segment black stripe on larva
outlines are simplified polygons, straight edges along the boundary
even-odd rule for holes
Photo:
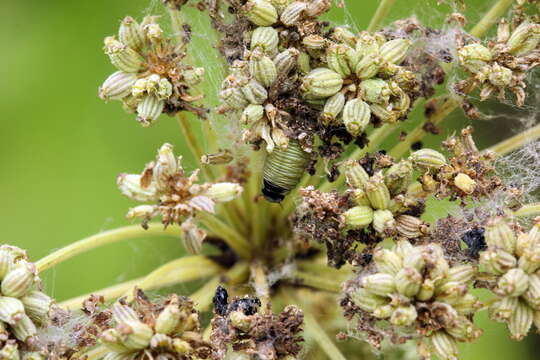
[[[266,200],[270,202],[277,203],[282,202],[285,197],[286,193],[287,195],[288,190],[273,184],[265,179],[264,181],[263,179],[263,185],[262,192]]]

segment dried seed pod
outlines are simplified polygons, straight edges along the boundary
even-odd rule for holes
[[[245,4],[243,9],[247,18],[256,25],[261,26],[270,26],[277,22],[278,18],[278,14],[276,8],[272,4],[272,3],[266,0],[250,0]]]
[[[262,105],[248,105],[244,110],[241,117],[241,122],[246,125],[250,125],[262,119],[263,118],[265,113],[264,108]]]
[[[34,265],[25,261],[19,261],[14,268],[9,271],[2,281],[1,286],[1,292],[3,296],[19,298],[27,294],[35,283],[36,279],[36,271]]]
[[[355,68],[355,72],[358,77],[363,80],[369,79],[375,76],[379,71],[381,67],[382,61],[381,57],[377,54],[367,54],[360,59],[356,64]]]
[[[376,295],[387,297],[396,290],[396,286],[395,281],[393,276],[388,274],[382,273],[375,273],[377,274],[367,275],[361,279],[361,286],[368,291]]]
[[[492,59],[492,54],[490,50],[486,47],[482,45],[477,43],[473,43],[465,46],[458,51],[458,55],[460,62],[464,68],[473,73],[477,73],[487,65]]]
[[[469,315],[474,314],[477,310],[481,308],[482,306],[481,302],[473,294],[467,293],[459,299],[457,301],[453,306],[456,311],[461,314],[465,315]]]
[[[401,160],[400,162],[393,165],[387,170],[384,176],[385,183],[389,190],[392,195],[395,195],[406,191],[409,186],[412,182],[413,168],[412,162],[405,160]]]
[[[388,210],[376,210],[374,213],[373,224],[373,228],[379,233],[383,234],[387,231],[395,229],[395,221],[392,212]]]
[[[476,186],[476,182],[467,175],[463,173],[458,173],[454,179],[454,183],[456,187],[457,187],[465,193],[467,194],[471,194],[475,190]]]
[[[260,52],[256,50],[251,55],[249,63],[249,68],[250,72],[259,83],[266,87],[270,87],[277,78],[277,71],[276,66],[272,60],[267,56]]]
[[[37,290],[33,290],[20,299],[24,305],[25,312],[31,319],[39,324],[45,324],[49,317],[49,313],[53,304],[53,300],[49,296],[42,292]]]
[[[209,189],[204,194],[211,199],[217,202],[227,202],[232,200],[236,198],[241,194],[243,190],[242,186],[236,183],[227,182],[215,183],[211,185]]]
[[[161,311],[156,319],[155,326],[155,332],[162,334],[170,334],[174,332],[180,323],[181,317],[182,315],[178,306],[178,303],[173,301],[168,305]]]
[[[518,263],[519,268],[526,272],[526,273],[531,274],[537,271],[540,267],[540,248],[537,246],[532,246],[524,250],[522,254],[519,258]]]
[[[19,299],[12,297],[4,296],[0,296],[0,321],[4,322],[8,324],[13,325],[20,320],[25,313],[25,308],[23,303]]]
[[[290,140],[286,149],[276,149],[266,157],[263,173],[263,186],[262,193],[268,201],[275,202],[280,202],[284,199],[285,195],[297,185],[305,171],[307,165],[309,161],[309,154],[302,150],[299,143],[295,140]]]
[[[371,205],[368,198],[363,189],[353,189],[351,193],[351,196],[353,201],[356,205],[363,206],[371,206]]]
[[[309,35],[305,37],[302,39],[302,43],[307,49],[316,50],[320,50],[325,48],[327,44],[327,40],[321,36],[316,34],[314,35]]]
[[[255,80],[251,80],[248,84],[242,87],[241,90],[243,97],[240,97],[240,94],[237,93],[233,95],[238,98],[235,107],[245,103],[245,100],[249,101],[249,103],[256,105],[260,105],[264,103],[268,97],[268,93],[264,86]],[[247,104],[241,107],[244,108]]]
[[[137,174],[126,174],[122,173],[117,178],[117,184],[122,194],[137,201],[148,202],[157,200],[158,198],[157,190],[154,184],[150,184],[146,187],[142,187],[141,182],[141,175]]]
[[[494,85],[500,87],[505,87],[510,85],[512,81],[513,75],[513,71],[508,68],[495,63],[490,67],[488,79]]]
[[[435,354],[442,360],[457,360],[459,351],[458,350],[457,343],[455,339],[443,330],[441,330],[434,333],[430,338],[431,342],[431,346]]]
[[[146,95],[138,105],[137,108],[137,121],[140,122],[143,127],[147,127],[153,124],[159,117],[163,111],[165,105],[164,101],[159,99],[153,95]]]
[[[371,207],[367,206],[356,206],[343,213],[342,217],[342,221],[348,228],[353,229],[359,229],[364,228],[370,224],[373,220],[373,211]]]
[[[285,75],[289,73],[297,64],[300,53],[296,48],[290,48],[278,54],[274,59],[274,61],[278,75]]]
[[[537,274],[530,274],[528,279],[529,281],[529,286],[527,291],[523,295],[524,300],[529,304],[531,308],[535,309],[540,312],[540,276]]]
[[[508,296],[515,297],[520,296],[526,292],[528,288],[529,284],[529,279],[527,274],[522,270],[517,268],[509,270],[506,274],[502,275],[497,284],[496,292],[502,296]]]
[[[348,45],[348,46],[355,47],[357,42],[357,38],[356,35],[349,30],[344,27],[340,26],[336,26],[333,30],[331,37],[336,41],[340,43],[344,43]]]
[[[434,150],[430,149],[422,149],[415,152],[410,155],[409,160],[416,166],[421,168],[430,169],[438,169],[446,164],[446,158],[440,153]]]
[[[352,72],[348,62],[347,53],[353,50],[347,46],[342,44],[332,44],[327,48],[326,53],[326,60],[329,68],[339,74],[344,78],[348,77]]]
[[[104,100],[114,100],[121,99],[129,95],[132,91],[132,87],[135,83],[137,79],[136,74],[117,71],[108,77],[98,90],[100,98]]]
[[[364,311],[372,312],[376,310],[378,307],[386,305],[390,302],[387,298],[376,295],[369,291],[363,288],[359,288],[354,292],[351,295],[353,302]]]
[[[140,55],[136,51],[129,47],[116,40],[112,37],[107,37],[104,42],[105,44],[104,52],[108,55],[113,66],[115,66],[118,70],[129,73],[135,73],[139,71],[143,65],[143,61]]]
[[[338,118],[342,111],[345,105],[345,97],[343,93],[339,92],[328,99],[325,103],[321,117],[322,122],[326,125],[335,123],[336,119]]]
[[[377,104],[371,104],[370,109],[373,115],[378,118],[384,123],[395,123],[402,115],[400,111],[394,111],[388,110],[389,107]]]
[[[369,174],[365,170],[357,161],[351,160],[346,162],[344,166],[346,179],[349,186],[359,189],[363,189],[368,182],[369,178]]]
[[[293,26],[301,19],[302,15],[307,8],[307,4],[303,2],[294,1],[284,9],[280,16],[281,22],[286,26]]]
[[[423,236],[427,231],[428,225],[418,218],[413,216],[407,215],[399,215],[396,219],[396,229],[399,234],[409,239],[417,238]]]
[[[182,223],[181,228],[183,232],[182,241],[184,247],[189,253],[194,255],[200,253],[202,249],[202,244],[207,236],[206,232],[196,226],[193,221],[187,220]]]
[[[219,151],[215,153],[202,155],[200,160],[202,164],[209,165],[221,165],[230,163],[234,158],[233,154],[229,149],[225,149]]]
[[[370,178],[365,185],[364,189],[366,192],[366,194],[370,201],[373,208],[380,210],[387,209],[390,203],[390,195],[389,191],[384,182],[382,172],[378,172]]]
[[[527,21],[524,21],[513,31],[507,43],[509,48],[509,52],[513,55],[518,56],[524,56],[526,55],[535,49],[540,41],[540,24],[534,24]]]
[[[511,254],[501,249],[489,249],[480,253],[480,264],[484,265],[487,271],[497,275],[501,275],[505,273],[510,269],[515,268],[517,264],[516,258]]]
[[[485,237],[486,243],[488,247],[499,248],[511,254],[513,254],[516,248],[517,240],[513,231],[506,222],[503,217],[491,218],[485,228]]]
[[[416,320],[417,316],[417,312],[415,307],[411,304],[407,306],[401,306],[397,307],[395,311],[392,314],[390,318],[390,323],[396,326],[406,327],[411,325]]]
[[[244,109],[249,103],[247,99],[241,89],[237,88],[228,88],[220,92],[220,97],[223,102],[232,109],[237,110]]]
[[[378,272],[385,273],[394,276],[402,269],[403,265],[403,259],[394,252],[390,250],[381,247],[377,247],[373,253],[373,260],[376,265]]]
[[[423,278],[417,269],[408,267],[405,267],[398,272],[395,279],[396,288],[399,293],[406,297],[413,298],[420,290],[421,286],[423,282]]]
[[[271,56],[275,56],[278,50],[279,38],[278,32],[274,28],[270,27],[257,27],[253,32],[251,38],[251,42],[250,46],[251,50],[256,50],[254,49],[260,48],[266,55]]]
[[[37,329],[35,325],[30,318],[26,314],[22,314],[19,320],[15,324],[11,325],[11,329],[15,337],[19,340],[26,343],[29,339],[37,334]]]
[[[496,302],[492,304],[489,308],[489,315],[493,320],[501,322],[505,322],[509,320],[516,311],[520,300],[516,297],[504,297]]]
[[[368,125],[371,118],[371,113],[369,105],[363,101],[359,99],[352,99],[347,102],[344,106],[343,111],[343,122],[347,130],[352,136],[356,137],[360,135],[365,129]]]
[[[153,335],[153,330],[147,325],[139,321],[134,321],[130,320],[118,324],[117,329],[121,337],[123,343],[127,348],[135,350],[143,349],[149,346],[151,339]]]
[[[318,68],[313,70],[307,75],[305,77],[301,86],[301,90],[305,91],[305,95],[318,99],[325,98],[335,95],[342,88],[343,80],[339,74],[327,68]]]
[[[308,5],[306,9],[306,15],[310,17],[317,17],[329,10],[331,6],[331,0],[312,0],[312,1],[308,3]]]
[[[142,28],[140,24],[136,20],[129,16],[128,16],[123,19],[118,32],[119,39],[122,43],[135,50],[141,49],[144,45],[144,36]]]
[[[472,281],[476,273],[475,267],[471,265],[455,265],[449,269],[448,276],[446,279],[447,282],[470,283],[468,282]]]
[[[382,59],[387,62],[391,64],[400,64],[405,58],[407,54],[409,48],[411,44],[410,40],[398,38],[387,42],[383,44],[380,48],[379,53]]]
[[[520,341],[525,338],[528,333],[533,322],[533,318],[534,314],[532,309],[528,305],[521,301],[518,301],[518,304],[509,320],[508,324],[508,328],[511,334],[511,337],[513,340]]]

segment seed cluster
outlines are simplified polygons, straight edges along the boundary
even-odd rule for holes
[[[203,80],[204,68],[194,67],[183,62],[190,36],[185,36],[182,44],[176,44],[173,40],[166,38],[155,16],[146,16],[140,25],[133,17],[127,17],[122,21],[117,38],[112,36],[106,37],[104,50],[111,62],[119,70],[107,78],[99,89],[99,96],[104,100],[122,100],[124,109],[128,112],[137,114],[137,120],[142,126],[147,127],[153,124],[162,113],[174,114],[179,111],[191,111],[202,117],[206,114],[206,110],[192,103],[202,99],[202,95],[192,95],[192,88]]]
[[[141,360],[149,358],[160,359],[209,359],[211,354],[211,345],[203,339],[201,332],[198,312],[195,310],[193,302],[187,298],[171,295],[163,302],[157,303],[151,302],[142,292],[138,290],[134,304],[130,305],[121,300],[111,306],[112,319],[99,331],[99,342],[109,350],[104,359],[127,360]]]
[[[314,138],[317,134],[330,147],[333,135],[347,143],[354,139],[362,145],[366,128],[371,123],[378,126],[382,123],[392,123],[405,118],[410,109],[412,100],[419,96],[420,84],[416,74],[403,65],[412,40],[397,37],[398,31],[386,34],[362,32],[356,35],[344,27],[336,27],[326,31],[327,24],[316,20],[318,16],[330,9],[330,0],[292,1],[249,0],[239,11],[251,24],[246,38],[241,41],[244,50],[238,58],[231,59],[230,75],[224,80],[221,93],[222,104],[217,110],[222,113],[229,112],[237,115],[243,128],[243,141],[257,145],[264,142],[269,153],[276,147],[286,148],[290,138],[299,141],[306,153],[313,151]],[[336,158],[341,153],[334,148],[333,154],[325,153],[320,155]]]
[[[50,314],[53,307],[53,300],[41,291],[41,283],[34,264],[30,263],[25,251],[14,246],[2,245],[0,251],[0,359],[44,359],[35,351],[37,346],[37,332],[39,327],[48,325],[50,321]]]
[[[431,351],[441,359],[448,360],[458,359],[457,342],[472,342],[481,335],[482,331],[473,324],[472,317],[481,303],[468,291],[477,270],[471,265],[458,265],[450,266],[445,258],[443,250],[438,244],[428,244],[420,246],[413,246],[406,240],[401,240],[391,249],[377,248],[373,253],[374,272],[369,274],[361,274],[359,278],[348,283],[346,291],[352,301],[358,308],[367,313],[373,324],[379,320],[387,321],[402,340],[418,338],[427,357]],[[379,346],[382,334],[388,330],[381,330],[380,334],[372,338],[373,345]]]
[[[127,215],[128,219],[143,218],[143,228],[154,217],[161,216],[163,225],[177,224],[182,226],[186,248],[193,253],[199,252],[206,234],[195,225],[195,217],[198,212],[214,213],[215,204],[233,200],[241,194],[243,189],[239,184],[229,182],[209,183],[197,184],[198,178],[198,170],[194,171],[190,176],[186,176],[181,164],[182,157],[176,158],[173,152],[173,145],[165,144],[159,149],[156,161],[148,163],[141,174],[120,174],[116,180],[121,193],[134,200],[144,202],[158,202],[153,205],[140,205],[130,209]]]
[[[491,291],[499,297],[489,308],[490,317],[494,320],[507,323],[511,336],[515,340],[521,340],[526,336],[534,321],[536,328],[540,330],[540,218],[536,218],[535,223],[528,232],[524,232],[513,224],[511,226],[504,217],[497,217],[491,219],[485,226],[485,238],[487,245],[487,250],[480,253],[480,263],[492,277],[490,284]]]
[[[485,45],[474,39],[469,39],[468,43],[461,46],[458,50],[460,65],[470,74],[469,78],[456,84],[455,88],[459,94],[467,94],[477,87],[481,87],[480,96],[481,100],[487,99],[494,93],[498,93],[499,99],[504,100],[506,90],[510,90],[516,97],[515,103],[519,106],[523,106],[526,98],[526,85],[525,81],[531,70],[540,65],[540,24],[531,19],[519,19],[520,23],[515,22],[511,24],[504,20],[500,22],[496,40],[490,41]]]

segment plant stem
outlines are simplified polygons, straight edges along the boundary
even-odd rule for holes
[[[201,212],[197,215],[197,219],[210,231],[214,234],[216,234],[222,238],[238,255],[244,258],[248,258],[251,256],[250,245],[247,239],[232,227],[218,218],[214,215],[205,212]]]
[[[490,151],[495,152],[499,156],[503,156],[527,144],[540,138],[540,124],[539,124],[531,128],[490,147],[483,151]]]
[[[182,233],[180,229],[176,227],[169,227],[166,229],[160,224],[148,224],[148,230],[143,229],[140,225],[134,225],[106,231],[86,238],[73,243],[54,252],[48,255],[36,262],[38,272],[42,272],[64,261],[77,255],[101,246],[121,241],[139,237],[158,236],[168,236],[166,237],[180,236]]]
[[[261,309],[266,312],[268,303],[269,305],[270,295],[270,291],[267,279],[265,270],[261,262],[257,261],[252,264],[250,268],[251,274],[251,278],[253,282],[254,291],[257,296],[261,301]]]
[[[185,282],[209,277],[220,272],[223,269],[213,261],[202,255],[185,257],[170,262],[154,270],[134,286],[142,289],[163,287],[164,284]],[[130,302],[133,297],[133,289],[130,289],[125,295]]]
[[[220,283],[225,282],[229,285],[234,285],[246,280],[248,275],[248,266],[245,262],[237,263],[237,264],[222,276],[217,276],[208,281],[205,285],[192,294],[190,297],[195,303],[197,305],[197,309],[202,312],[207,310],[212,303],[213,296],[217,287]]]
[[[390,11],[394,4],[395,4],[396,0],[381,0],[377,9],[367,29],[367,31],[371,32],[377,30],[384,20]]]
[[[532,203],[524,205],[519,209],[513,212],[513,215],[517,217],[527,216],[536,215],[540,214],[540,202],[534,202],[536,203]]]
[[[158,268],[147,276],[131,280],[106,288],[94,291],[90,293],[67,300],[59,304],[63,308],[70,310],[75,310],[79,308],[84,300],[93,294],[103,296],[106,302],[120,297],[130,293],[135,286],[145,290],[155,289],[173,285],[180,283],[208,277],[218,273],[221,269],[217,264],[202,256],[193,256],[179,259],[170,262]]]
[[[341,290],[340,282],[334,278],[332,279],[325,278],[320,276],[320,274],[315,274],[307,272],[301,271],[297,271],[294,277],[294,281],[296,281],[303,285],[330,292],[339,293]]]
[[[496,23],[499,18],[503,16],[515,0],[498,0],[497,2],[479,22],[471,29],[470,34],[476,37],[481,37],[485,35],[491,27]]]
[[[204,154],[202,148],[196,138],[195,133],[190,124],[184,112],[179,112],[177,115],[178,122],[182,132],[184,136],[187,141],[187,145],[194,157],[196,162],[199,163],[202,155]],[[212,171],[209,166],[203,165],[201,170],[204,174],[207,181],[211,181],[215,179],[215,177]]]

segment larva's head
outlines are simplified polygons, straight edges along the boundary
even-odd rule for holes
[[[286,194],[288,190],[276,185],[265,179],[263,182],[262,193],[267,201],[275,203],[280,203],[284,199]]]

